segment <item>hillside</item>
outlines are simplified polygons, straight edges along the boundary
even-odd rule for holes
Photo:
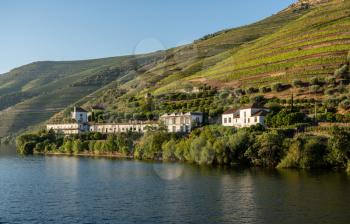
[[[346,55],[350,48],[350,9],[349,1],[336,0],[330,1],[312,0],[299,2],[280,12],[254,24],[222,31],[205,36],[191,44],[150,54],[81,61],[63,62],[37,62],[15,69],[0,77],[0,137],[18,133],[46,121],[54,115],[54,119],[61,120],[64,116],[64,109],[74,104],[79,104],[88,107],[95,104],[101,104],[105,106],[109,115],[113,116],[117,119],[130,117],[132,113],[137,113],[143,118],[152,116],[162,111],[192,109],[202,110],[208,103],[213,105],[214,114],[220,112],[222,105],[229,106],[233,101],[224,102],[217,98],[226,89],[268,86],[276,82],[290,83],[295,79],[308,80],[314,76],[325,77],[333,74],[334,70],[346,62]],[[208,84],[204,89],[209,93],[199,99],[206,104],[191,99],[191,92],[195,93],[196,87],[203,89],[203,84]],[[179,102],[173,99],[173,94],[188,92]],[[151,103],[143,98],[146,93],[154,95]],[[221,105],[215,105],[220,101]]]

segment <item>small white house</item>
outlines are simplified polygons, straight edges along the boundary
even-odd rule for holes
[[[268,109],[254,105],[250,105],[246,107],[243,107],[237,110],[231,109],[223,113],[222,118],[222,125],[225,126],[234,127],[238,128],[247,127],[258,124],[265,125],[265,117],[269,111]]]
[[[71,114],[72,119],[79,123],[87,123],[88,121],[88,112],[85,110],[79,107],[74,107],[73,113],[72,111]]]
[[[173,133],[178,132],[187,133],[191,132],[193,128],[198,127],[202,125],[204,121],[204,118],[203,113],[199,112],[190,112],[186,113],[178,113],[164,114],[160,117],[160,121],[165,125],[168,131]]]

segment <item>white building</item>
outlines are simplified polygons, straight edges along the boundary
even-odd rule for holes
[[[74,107],[73,113],[72,111],[71,114],[72,119],[79,123],[84,123],[88,122],[88,112],[85,110],[79,107]]]
[[[236,127],[238,128],[247,127],[258,124],[265,125],[265,117],[269,111],[268,109],[260,107],[258,107],[254,105],[249,105],[251,106],[244,107],[237,110],[231,109],[223,113],[222,118],[222,125],[225,126]]]
[[[47,130],[53,130],[57,133],[68,135],[73,134],[77,134],[90,131],[89,130],[88,117],[88,112],[85,110],[79,107],[74,107],[73,112],[71,112],[71,122],[54,124],[47,124],[46,127]]]
[[[178,113],[164,114],[160,117],[160,121],[165,125],[169,133],[170,132],[178,132],[187,133],[191,132],[193,128],[198,127],[202,125],[204,121],[204,118],[203,113],[197,112],[190,112],[186,113]]]
[[[90,124],[89,131],[91,132],[110,133],[117,133],[136,132],[142,133],[146,132],[151,129],[157,129],[159,125],[156,123],[130,123],[120,124],[116,123],[106,124],[101,124],[95,123],[97,124]]]
[[[59,124],[47,124],[46,128],[48,129],[46,130],[52,130],[56,132],[56,133],[68,135],[73,134],[77,134],[81,133],[86,132],[89,130],[89,127],[87,123],[63,123]]]

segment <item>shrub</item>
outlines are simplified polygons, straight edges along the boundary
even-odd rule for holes
[[[267,126],[277,128],[285,126],[287,126],[300,123],[310,123],[311,121],[307,118],[305,114],[300,112],[293,112],[286,110],[282,110],[276,114],[268,114],[265,119],[265,122]]]
[[[168,133],[158,131],[156,132],[147,132],[140,140],[137,144],[135,148],[136,153],[138,157],[136,158],[145,159],[158,159],[162,153],[162,144],[167,141],[168,141],[170,136]]]
[[[266,86],[264,87],[262,87],[258,90],[262,93],[264,93],[271,92],[271,88]]]
[[[259,166],[270,167],[274,167],[278,164],[283,153],[283,138],[280,134],[275,131],[271,131],[273,132],[265,132],[258,136],[257,136],[256,140],[252,146],[247,150],[245,154],[251,161],[254,165]]]
[[[265,96],[259,95],[258,96],[254,96],[250,98],[250,103],[259,104],[265,104],[263,103],[267,100],[263,97]]]
[[[324,159],[325,154],[326,150],[326,146],[324,143],[323,145],[324,139],[320,137],[309,137],[306,141],[301,154],[300,164],[299,167],[302,168],[319,168],[325,166]]]
[[[331,137],[329,138],[328,143],[329,152],[327,156],[327,160],[331,165],[336,166],[345,167],[347,166],[349,162],[350,150],[350,134],[349,132],[337,127],[335,127],[329,132],[331,133]]]
[[[325,79],[326,84],[327,84],[331,85],[336,84],[336,78],[332,76],[328,77]]]
[[[334,74],[336,78],[348,78],[349,66],[346,64],[344,65],[338,69],[336,70],[335,70]]]
[[[173,139],[171,139],[171,140],[162,144],[162,156],[163,160],[174,160],[175,158],[176,145],[176,141]]]
[[[182,139],[177,143],[175,147],[175,151],[174,153],[176,158],[181,161],[188,160],[186,161],[191,161],[190,152],[190,148],[191,142],[186,139]]]
[[[220,95],[221,100],[222,99],[226,99],[229,95],[229,92],[227,91],[223,91]]]
[[[326,154],[327,145],[325,143],[325,138],[319,137],[304,136],[300,136],[294,139],[293,139],[285,157],[281,161],[276,168],[300,168],[305,169],[325,167],[326,165],[324,158]]]
[[[273,84],[271,88],[272,88],[273,91],[278,92],[283,90],[284,89],[283,84],[279,83],[274,83],[276,84]]]
[[[333,95],[335,93],[335,89],[326,89],[325,92],[326,95]]]
[[[346,99],[342,101],[339,105],[341,108],[346,110],[350,108],[350,101],[347,99]]]
[[[236,133],[230,136],[228,142],[227,142],[229,150],[230,150],[231,158],[233,163],[244,163],[246,162],[246,158],[244,155],[246,151],[249,147],[251,144],[251,138],[249,132],[245,129],[241,129]]]
[[[198,163],[200,164],[211,165],[213,162],[215,158],[215,150],[210,142],[207,142],[205,146],[202,149],[200,155],[200,159]]]
[[[292,85],[293,83],[293,86],[298,88],[303,87],[303,82],[300,80],[293,80]]]
[[[247,88],[245,92],[248,94],[251,94],[255,93],[259,91],[259,89],[251,87],[248,88],[248,90]]]
[[[290,146],[286,155],[277,166],[277,168],[298,168],[299,166],[299,161],[301,156],[301,152],[303,143],[302,139],[298,138],[294,140]]]
[[[33,154],[35,146],[36,146],[36,143],[33,141],[28,141],[30,142],[25,142],[24,144],[19,147],[17,147],[17,151],[21,154],[26,155]]]
[[[325,83],[318,78],[317,77],[313,77],[312,79],[311,77],[310,84],[313,85],[321,85]]]
[[[244,91],[242,89],[238,88],[234,90],[234,94],[238,97],[244,95]]]
[[[321,89],[320,85],[313,85],[310,87],[311,91],[316,93],[317,92]]]

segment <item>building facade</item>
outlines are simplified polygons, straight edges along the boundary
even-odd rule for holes
[[[166,128],[168,132],[172,132],[173,133],[178,132],[183,133],[187,133],[191,132],[194,128],[203,125],[204,119],[203,113],[197,112],[190,112],[186,113],[179,113],[163,114],[160,118],[160,120]]]
[[[90,124],[89,129],[90,132],[110,133],[118,133],[135,132],[142,133],[146,132],[151,129],[157,129],[159,124],[155,123],[130,123],[120,124],[116,123],[106,124],[101,124],[97,123],[95,124]]]
[[[84,133],[85,132],[89,131],[89,127],[87,123],[63,123],[59,124],[47,124],[46,128],[48,129],[46,130],[52,130],[59,134],[63,134],[67,135]]]
[[[71,118],[78,123],[87,123],[88,121],[88,112],[82,108],[78,107],[74,107],[73,112],[71,112]]]
[[[264,125],[265,125],[265,117],[269,111],[268,109],[260,107],[258,107],[254,105],[249,105],[251,106],[244,107],[237,110],[230,109],[222,114],[222,125],[225,126],[234,127],[238,128],[247,127],[259,124]]]
[[[132,132],[143,133],[149,130],[155,130],[159,129],[159,122],[144,122],[140,121],[125,123],[98,123],[88,122],[88,112],[83,109],[78,107],[74,107],[74,111],[71,114],[71,122],[67,123],[55,124],[47,124],[47,130],[53,130],[57,133],[61,133],[67,135],[73,134],[77,134],[87,132],[114,133],[121,133]],[[167,131],[173,133],[177,132],[182,133],[187,133],[191,132],[194,128],[202,126],[204,122],[204,117],[203,113],[197,112],[190,112],[186,113],[177,113],[165,114],[160,117],[160,122],[165,126]]]

